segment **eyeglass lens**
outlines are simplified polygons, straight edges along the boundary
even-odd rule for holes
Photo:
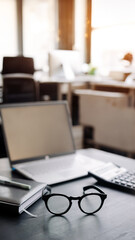
[[[70,203],[68,199],[69,198],[67,198],[63,196],[55,195],[57,196],[53,196],[48,199],[47,205],[50,211],[55,214],[61,214],[65,212],[66,212],[69,207]]]
[[[83,211],[88,214],[90,214],[96,211],[100,208],[101,204],[101,200],[100,196],[96,195],[86,195],[88,196],[83,197],[80,203],[80,206]]]

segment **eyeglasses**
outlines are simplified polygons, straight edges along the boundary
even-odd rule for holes
[[[58,216],[62,215],[68,212],[71,207],[72,203],[72,200],[78,200],[78,205],[81,211],[86,214],[90,215],[95,213],[101,209],[103,205],[104,201],[107,197],[107,196],[102,190],[95,186],[87,186],[83,187],[83,195],[78,197],[74,197],[70,196],[70,197],[66,195],[57,193],[52,193],[51,195],[51,188],[48,186],[46,186],[42,193],[42,198],[45,203],[45,205],[49,212]],[[84,193],[88,190],[92,190],[91,191],[90,193]],[[96,189],[96,193],[95,191]]]

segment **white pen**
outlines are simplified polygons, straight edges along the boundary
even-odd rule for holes
[[[22,183],[14,181],[11,180],[3,176],[0,176],[0,184],[2,184],[6,186],[11,186],[23,189],[28,190],[32,189],[31,188],[31,186],[27,184]]]

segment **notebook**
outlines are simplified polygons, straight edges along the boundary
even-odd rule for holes
[[[31,189],[30,190],[26,190],[18,187],[16,187],[0,184],[0,208],[2,212],[6,211],[7,214],[8,210],[10,212],[17,213],[22,214],[20,213],[25,212],[29,213],[25,210],[29,207],[40,198],[41,198],[43,188],[45,188],[46,184],[44,183],[38,183],[34,181],[22,179],[14,178],[10,178],[12,181],[30,185],[31,187]],[[4,177],[2,177],[5,179],[8,179]]]
[[[67,101],[54,101],[52,102],[40,102],[24,104],[17,104],[3,105],[1,108],[1,112],[2,122],[7,150],[12,169],[16,169],[20,173],[29,178],[39,182],[45,182],[48,184],[53,184],[62,182],[74,179],[88,175],[88,168],[85,167],[89,163],[90,165],[95,164],[95,160],[89,158],[83,155],[76,153],[72,130],[71,120],[68,108]]]

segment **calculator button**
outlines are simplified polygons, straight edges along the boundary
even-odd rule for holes
[[[127,184],[126,181],[121,181],[121,184],[126,185]]]
[[[115,180],[114,183],[119,184],[122,182],[118,180]]]
[[[132,187],[132,184],[130,183],[127,184],[128,187]]]
[[[134,184],[135,184],[135,180],[132,180],[131,183]]]

